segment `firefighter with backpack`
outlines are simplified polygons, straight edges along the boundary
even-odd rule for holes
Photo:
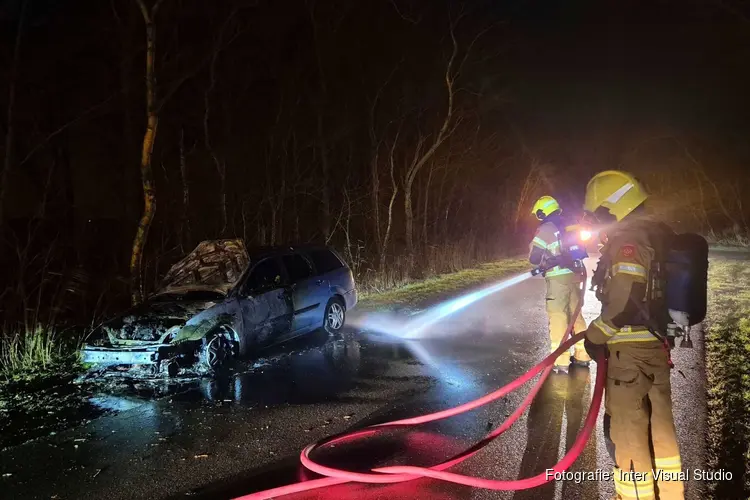
[[[558,202],[552,196],[543,196],[537,200],[532,209],[532,213],[541,222],[530,245],[529,261],[546,277],[546,310],[548,315],[551,353],[558,348],[580,300],[584,284],[582,277],[583,266],[582,261],[587,255],[583,246],[578,244],[578,225],[562,216],[562,211]],[[559,356],[555,361],[554,370],[558,373],[567,373],[570,362],[587,367],[591,359],[580,342],[575,345],[573,359],[567,353]],[[586,325],[580,313],[575,319],[573,334],[586,330]]]
[[[677,235],[667,226],[650,219],[645,212],[644,203],[648,196],[639,182],[631,175],[620,171],[604,171],[593,177],[586,188],[584,210],[600,223],[607,226],[607,241],[603,248],[594,284],[602,304],[601,314],[587,327],[584,345],[594,359],[600,354],[608,357],[604,431],[615,463],[614,480],[617,499],[684,499],[682,466],[672,410],[670,375],[670,344],[665,333],[670,322],[680,323],[687,328],[701,321],[705,315],[706,278],[708,246],[699,235]]]

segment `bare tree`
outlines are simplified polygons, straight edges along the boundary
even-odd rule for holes
[[[179,141],[179,160],[180,176],[182,188],[182,200],[179,237],[180,245],[180,249],[183,254],[185,253],[185,247],[192,243],[189,213],[190,198],[189,185],[187,171],[187,163],[184,139],[184,128],[181,127]]]
[[[698,189],[700,201],[701,213],[702,217],[701,222],[701,229],[703,228],[703,224],[707,225],[711,233],[714,233],[714,230],[711,224],[710,219],[706,207],[704,190],[703,189],[703,180],[700,174],[696,169],[691,169],[696,179],[696,184]]]
[[[378,136],[376,124],[377,122],[376,115],[378,105],[384,90],[389,83],[401,63],[393,68],[393,69],[386,80],[379,87],[373,99],[370,103],[368,114],[368,134],[370,141],[371,152],[370,165],[370,195],[372,222],[375,240],[376,251],[379,255],[382,251],[382,232],[380,210],[381,210],[380,195],[380,153],[383,143],[383,138]]]
[[[324,132],[323,114],[327,104],[328,89],[325,76],[320,44],[319,27],[315,15],[315,1],[311,0],[308,4],[308,10],[313,29],[313,33],[317,66],[318,84],[321,95],[319,99],[320,101],[317,112],[316,128],[317,134],[317,149],[321,170],[321,176],[320,183],[322,218],[321,230],[326,241],[330,240],[331,232],[330,195],[329,180],[330,172],[328,142]]]
[[[144,0],[135,0],[140,8],[146,28],[146,66],[145,70],[146,92],[146,130],[143,138],[140,168],[144,200],[143,210],[133,242],[130,265],[131,285],[131,299],[134,304],[142,301],[144,293],[141,276],[143,254],[148,235],[156,210],[156,194],[152,164],[152,157],[158,124],[158,113],[156,97],[155,59],[156,53],[156,30],[155,19],[159,9],[164,0],[157,0],[150,9],[146,5]]]
[[[137,139],[134,128],[134,120],[133,91],[134,87],[133,74],[133,66],[137,55],[135,34],[137,33],[139,10],[136,4],[129,1],[125,4],[124,13],[120,14],[115,1],[111,0],[111,8],[119,31],[120,49],[120,64],[119,71],[121,98],[123,153],[121,160],[124,168],[123,177],[126,187],[124,191],[130,197],[135,188],[136,172],[129,167],[135,163],[137,156]],[[129,221],[136,218],[134,211],[138,209],[130,203],[126,203],[125,208]]]
[[[429,201],[429,197],[431,186],[432,177],[435,170],[435,162],[431,161],[429,164],[428,174],[425,182],[423,199],[422,222],[422,240],[425,245],[429,242],[428,233],[428,221],[429,217],[428,213]]]
[[[730,184],[730,190],[734,199],[738,209],[737,212],[741,220],[743,228],[746,234],[750,231],[750,227],[748,227],[747,219],[746,219],[743,205],[742,201],[743,193],[743,188],[735,184]]]
[[[699,172],[704,181],[712,187],[718,205],[725,217],[731,222],[733,227],[738,227],[737,221],[728,209],[724,202],[724,198],[717,185],[706,173],[702,164],[690,151],[685,144],[678,141],[682,146],[687,157],[695,166],[696,171]]]
[[[435,222],[433,225],[431,240],[434,243],[438,242],[443,233],[441,229],[444,225],[443,208],[446,204],[445,187],[448,179],[448,175],[450,171],[449,166],[449,156],[446,155],[440,167],[435,170],[442,174],[440,178],[439,186],[437,189],[437,199],[434,204],[435,210]]]
[[[394,151],[398,142],[400,132],[400,128],[396,134],[390,147],[388,160],[391,185],[391,195],[388,206],[386,222],[386,228],[379,256],[379,270],[383,270],[385,267],[386,254],[392,229],[394,203],[398,195],[399,189],[395,174],[395,164]]]
[[[372,224],[374,236],[376,252],[379,254],[382,250],[381,226],[380,215],[380,163],[379,152],[381,144],[375,140],[374,133],[371,129],[372,156],[370,160],[370,196],[371,206]]]
[[[20,11],[16,28],[16,35],[14,44],[10,70],[6,119],[5,152],[0,179],[0,225],[4,220],[4,204],[9,172],[12,164],[14,136],[14,116],[16,85],[17,85],[19,60],[28,0],[21,0]]]
[[[279,244],[283,236],[283,226],[284,204],[286,197],[286,175],[288,152],[288,144],[286,140],[282,145],[280,155],[276,156],[275,152],[272,145],[267,157],[266,170],[266,199],[270,209],[270,245]],[[276,189],[274,179],[279,178],[279,185]]]
[[[226,233],[228,224],[227,205],[226,172],[226,162],[218,157],[218,155],[212,144],[209,131],[210,97],[216,85],[216,68],[218,57],[225,45],[226,45],[224,40],[227,29],[232,19],[237,11],[233,10],[223,24],[220,30],[213,50],[209,67],[209,84],[204,93],[204,116],[203,120],[204,140],[205,147],[211,158],[218,175],[220,183],[219,196],[219,203],[221,219],[221,228],[220,233],[223,237]],[[228,43],[231,43],[238,35],[236,32]]]
[[[443,121],[437,133],[432,139],[431,144],[427,148],[428,138],[420,136],[417,142],[414,155],[403,175],[405,231],[407,252],[413,258],[414,252],[414,244],[413,240],[414,232],[414,217],[412,199],[412,188],[417,175],[423,167],[431,158],[451,133],[454,119],[455,82],[457,75],[454,65],[458,52],[458,44],[454,32],[455,26],[452,22],[449,30],[452,43],[452,50],[446,66],[444,77],[447,95],[447,107]]]
[[[443,76],[447,97],[447,106],[442,123],[436,134],[432,137],[419,135],[412,160],[408,163],[403,174],[404,208],[405,230],[407,253],[412,260],[415,252],[414,243],[414,203],[412,193],[415,179],[426,164],[431,161],[438,150],[460,125],[462,119],[456,116],[455,101],[458,90],[456,86],[456,81],[471,52],[473,46],[483,34],[487,32],[487,29],[479,31],[467,46],[462,60],[457,64],[456,60],[459,52],[459,48],[455,33],[455,29],[463,14],[449,24],[449,35],[453,46]],[[428,178],[428,187],[431,181],[432,170]],[[424,226],[423,233],[427,233]]]
[[[516,232],[522,216],[523,216],[525,207],[530,206],[531,198],[534,194],[539,184],[540,165],[535,160],[531,160],[528,170],[522,182],[520,191],[518,195],[514,212],[513,223],[513,230]]]

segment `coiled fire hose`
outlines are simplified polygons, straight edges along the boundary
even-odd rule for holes
[[[448,472],[447,469],[462,462],[475,454],[512,426],[525,411],[541,388],[552,369],[555,359],[584,338],[584,331],[564,341],[557,349],[520,377],[493,392],[474,400],[452,408],[421,416],[393,421],[366,427],[360,430],[338,434],[309,445],[301,452],[300,461],[305,468],[325,477],[265,490],[240,497],[234,500],[255,500],[266,499],[352,482],[375,484],[398,483],[426,477],[474,487],[495,490],[522,490],[540,486],[554,479],[554,474],[567,470],[575,461],[583,450],[597,421],[606,378],[607,360],[603,357],[596,359],[597,371],[594,390],[589,410],[579,433],[571,448],[558,463],[551,467],[554,473],[545,472],[529,478],[514,480],[494,480]],[[356,472],[329,467],[315,462],[310,456],[313,451],[377,433],[384,428],[414,426],[455,416],[475,409],[497,400],[522,386],[541,371],[542,375],[519,406],[504,423],[470,448],[443,462],[430,467],[402,466],[390,466],[375,468],[368,472]],[[581,298],[563,338],[569,337],[583,305],[583,294],[585,289],[586,275],[584,270]]]

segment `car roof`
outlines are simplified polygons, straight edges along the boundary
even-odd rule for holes
[[[307,245],[288,245],[268,246],[254,247],[248,250],[249,255],[251,260],[254,261],[271,256],[292,252],[307,252],[317,250],[327,250],[334,251],[331,247],[324,245],[305,244]]]

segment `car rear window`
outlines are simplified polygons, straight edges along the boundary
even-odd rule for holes
[[[290,281],[294,282],[298,282],[310,277],[312,274],[312,269],[309,263],[302,255],[296,254],[291,254],[287,255],[283,255],[282,258],[283,263],[288,273]]]
[[[344,267],[343,263],[339,259],[334,253],[327,249],[322,249],[318,250],[313,250],[309,252],[309,254],[319,274],[325,273]]]

